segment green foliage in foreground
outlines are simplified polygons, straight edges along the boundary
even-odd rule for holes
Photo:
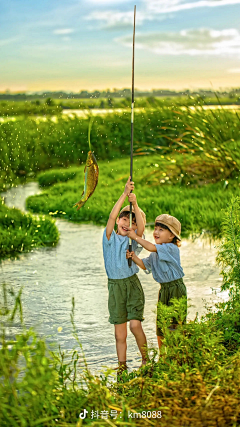
[[[221,172],[212,161],[205,163],[197,156],[178,155],[162,157],[157,155],[134,158],[134,176],[135,188],[139,205],[146,213],[148,223],[153,223],[157,215],[161,213],[168,213],[177,217],[182,222],[182,235],[187,236],[194,233],[200,233],[204,230],[219,236],[221,229],[222,211],[233,194],[239,194],[239,180],[235,179],[228,182],[223,181],[215,182],[216,178],[221,179]],[[106,224],[110,211],[122,192],[129,174],[129,159],[122,159],[109,162],[99,162],[99,183],[94,193],[84,206],[78,211],[73,206],[80,198],[82,192],[84,180],[84,172],[83,167],[66,170],[55,170],[46,172],[40,175],[39,180],[46,186],[55,182],[57,183],[39,195],[28,197],[27,202],[27,208],[36,213],[50,214],[71,220],[85,222],[92,221],[97,224]],[[75,174],[75,178],[65,182],[61,182],[61,172],[63,181]],[[202,185],[204,179],[208,184]]]
[[[240,198],[238,197],[232,199],[230,204],[227,209],[222,223],[224,238],[219,249],[217,260],[222,268],[221,274],[223,275],[224,281],[224,290],[229,290],[231,297],[235,300],[239,300],[240,294],[240,250],[239,252],[240,244]]]
[[[150,361],[145,368],[122,376],[122,383],[116,384],[116,374],[109,370],[104,372],[99,376],[91,374],[85,363],[81,347],[68,353],[61,351],[53,353],[48,350],[44,341],[31,330],[24,329],[12,339],[8,339],[2,321],[2,347],[0,353],[0,372],[1,376],[0,391],[1,408],[0,421],[2,427],[15,426],[74,426],[78,427],[82,425],[103,426],[111,425],[116,426],[136,426],[157,425],[178,427],[179,426],[236,426],[239,415],[240,369],[240,353],[229,356],[221,341],[221,331],[217,331],[215,326],[211,321],[202,323],[192,322],[184,329],[179,330],[177,335],[171,334],[166,337],[163,354],[157,362],[157,351],[153,349]],[[89,412],[82,424],[78,416],[85,409]],[[147,411],[151,418],[146,421]],[[18,306],[13,309],[18,310],[20,301],[18,297]],[[136,417],[140,413],[144,418]],[[98,410],[99,419],[95,418]],[[8,318],[13,317],[10,311]]]
[[[30,214],[23,214],[20,210],[13,208],[13,209],[6,207],[2,202],[0,205],[0,258],[10,257],[22,252],[31,250],[36,247],[51,245],[55,245],[59,239],[59,232],[52,219],[44,216],[34,217]]]
[[[0,422],[1,427],[20,427],[35,426],[50,427],[58,425],[64,427],[88,425],[95,426],[143,426],[152,425],[170,427],[235,427],[239,425],[240,413],[239,401],[240,387],[240,328],[233,314],[240,312],[240,301],[233,296],[239,294],[239,281],[234,280],[231,287],[232,291],[228,303],[219,305],[200,320],[196,319],[186,324],[182,323],[185,305],[176,300],[171,307],[159,306],[160,322],[165,336],[159,359],[157,349],[150,349],[149,354],[150,360],[144,368],[128,373],[123,373],[120,382],[116,383],[116,372],[108,370],[98,375],[93,375],[88,368],[81,344],[77,336],[77,329],[74,323],[74,300],[71,317],[74,335],[79,347],[67,353],[60,349],[56,352],[49,351],[43,338],[38,337],[35,332],[22,326],[22,330],[11,339],[7,334],[12,321],[16,325],[17,313],[22,320],[21,292],[17,295],[3,285],[0,307],[0,329],[2,345],[0,351],[0,399],[1,403]],[[229,236],[240,236],[240,220],[239,199],[235,199],[229,207],[224,219],[224,240],[221,246],[221,262],[227,264],[228,260],[228,253],[232,251],[232,241],[228,240]],[[238,265],[239,240],[236,240],[236,251],[232,252],[233,260],[228,269],[229,277],[236,277]],[[172,316],[179,316],[180,324],[176,332],[169,332],[168,327]],[[85,408],[89,412],[84,420],[79,419],[79,415]],[[223,276],[223,290],[228,284],[228,278]],[[13,297],[15,304],[11,303],[12,309],[9,309],[9,297]],[[229,217],[233,216],[237,222],[233,223]],[[99,418],[95,417],[97,410]]]
[[[220,329],[224,329],[224,340],[229,350],[233,352],[239,347],[240,343],[239,337],[240,331],[240,197],[232,198],[232,199],[225,213],[222,224],[223,238],[218,249],[217,261],[222,270],[221,271],[223,278],[222,290],[227,290],[230,296],[229,300],[219,305],[220,310],[214,315],[214,322],[218,325]]]

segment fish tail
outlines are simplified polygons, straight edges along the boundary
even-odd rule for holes
[[[85,202],[81,200],[75,204],[74,205],[73,207],[76,207],[77,205],[77,211],[83,206]]]

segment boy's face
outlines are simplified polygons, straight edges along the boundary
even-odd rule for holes
[[[174,235],[171,231],[160,226],[155,225],[153,236],[156,244],[169,243],[172,241],[175,236]]]
[[[118,232],[119,235],[126,236],[128,231],[126,227],[130,227],[129,213],[127,215],[120,218],[117,218]],[[132,229],[135,231],[137,228],[136,220],[132,218]]]

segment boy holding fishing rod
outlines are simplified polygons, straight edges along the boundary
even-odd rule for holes
[[[134,184],[129,176],[123,193],[117,201],[110,214],[103,236],[103,252],[106,272],[108,277],[108,288],[109,292],[108,305],[110,317],[109,318],[109,323],[114,324],[115,332],[116,347],[118,359],[118,372],[119,374],[128,368],[126,363],[127,357],[127,322],[130,321],[130,329],[135,338],[142,357],[142,364],[146,363],[147,342],[142,326],[144,306],[145,301],[143,289],[136,273],[140,270],[134,262],[129,268],[126,254],[129,243],[128,233],[129,227],[130,206],[127,206],[120,210],[127,196],[132,205],[132,230],[133,234],[141,238],[144,231],[146,220],[145,214],[138,206],[136,196],[132,191],[134,190]],[[142,248],[138,249],[138,244],[134,239],[133,246],[134,251],[140,252]],[[114,231],[115,222],[117,225],[117,232]]]
[[[148,273],[152,272],[153,277],[161,286],[159,293],[159,300],[165,305],[170,306],[172,298],[180,299],[182,297],[186,297],[187,294],[185,285],[182,279],[184,275],[182,267],[181,268],[179,247],[181,246],[180,240],[181,224],[175,217],[167,214],[161,214],[155,220],[155,226],[153,234],[155,244],[145,240],[135,234],[132,228],[128,228],[127,236],[134,240],[151,253],[149,257],[142,259],[139,258],[134,251],[131,252],[127,251],[127,259],[131,258],[133,262]],[[161,347],[163,338],[163,333],[157,324],[157,336],[159,348]],[[177,328],[177,321],[174,317],[172,320],[171,330]],[[187,313],[187,304],[185,308]]]

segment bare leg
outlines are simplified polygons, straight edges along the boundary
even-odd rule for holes
[[[142,328],[142,326],[141,321],[137,320],[130,320],[130,329],[133,334],[134,335],[139,349],[142,356],[142,364],[145,365],[147,360],[147,342],[145,334]]]
[[[124,324],[115,325],[115,332],[116,348],[117,352],[118,360],[120,364],[122,363],[126,364],[126,360],[127,342],[126,343],[127,335],[127,323],[122,323]]]

